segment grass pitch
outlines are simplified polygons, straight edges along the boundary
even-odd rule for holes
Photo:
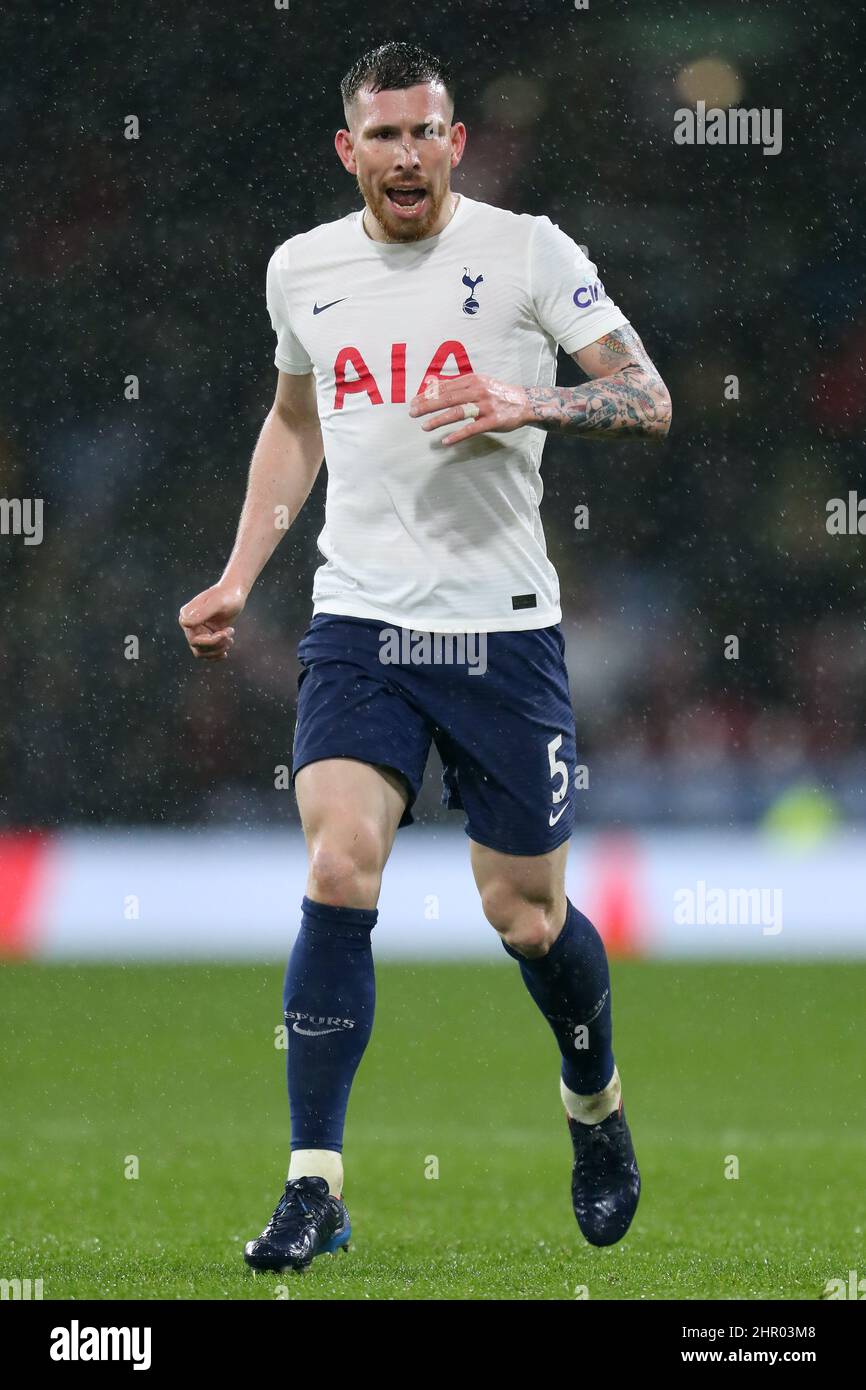
[[[569,1203],[570,1146],[558,1096],[558,1053],[516,970],[503,965],[379,965],[376,1027],[350,1102],[345,1152],[347,1200],[355,1232],[350,1253],[318,1258],[305,1276],[252,1276],[242,1261],[242,1244],[261,1230],[281,1191],[289,1149],[283,1051],[274,1049],[284,966],[6,966],[0,973],[0,1011],[3,1017],[0,1278],[42,1278],[45,1299],[573,1299],[585,1288],[590,1299],[818,1299],[827,1279],[866,1272],[866,1094],[863,1077],[866,965],[612,963],[616,1054],[644,1187],[635,1223],[620,1245],[596,1251],[581,1238]]]

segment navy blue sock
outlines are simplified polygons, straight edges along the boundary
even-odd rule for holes
[[[604,945],[598,932],[588,918],[567,901],[566,919],[561,933],[546,956],[528,959],[503,942],[504,949],[519,962],[523,979],[530,994],[551,1026],[562,1054],[561,1077],[570,1090],[583,1095],[596,1094],[607,1086],[613,1076],[612,1025],[609,968]]]
[[[342,1152],[344,1122],[351,1085],[372,1030],[375,1001],[375,979],[370,935],[378,917],[377,909],[358,909],[321,904],[304,897],[302,924],[288,962],[284,990],[284,1016],[288,1031],[287,1075],[291,1121],[291,1149],[328,1149]]]

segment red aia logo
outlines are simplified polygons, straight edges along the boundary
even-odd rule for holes
[[[340,349],[335,361],[335,409],[342,409],[345,397],[352,394],[367,393],[371,404],[383,404],[383,398],[376,380],[358,349],[350,346]],[[431,379],[449,379],[474,372],[463,344],[456,340],[448,340],[439,346],[425,372],[415,395],[422,394]],[[390,369],[390,403],[406,403],[406,343],[395,343],[391,346]],[[443,369],[451,357],[458,370],[444,376]],[[345,373],[350,364],[358,376],[347,379]]]

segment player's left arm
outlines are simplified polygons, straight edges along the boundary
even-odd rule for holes
[[[527,422],[549,430],[559,430],[567,434],[578,433],[598,438],[615,438],[624,436],[665,437],[670,429],[672,405],[668,389],[635,330],[628,323],[572,354],[573,359],[590,380],[578,387],[526,388],[531,417]]]
[[[430,417],[421,422],[424,430],[465,421],[461,428],[441,440],[448,445],[488,431],[506,432],[528,425],[569,435],[579,434],[588,438],[617,439],[636,436],[662,438],[670,431],[671,401],[668,389],[634,329],[625,324],[572,354],[574,360],[590,380],[576,387],[516,387],[480,373],[467,374],[446,383],[437,380],[435,395],[413,398],[409,415]],[[478,418],[469,420],[464,416],[463,403],[478,406]]]

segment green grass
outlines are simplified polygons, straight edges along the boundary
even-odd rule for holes
[[[569,1199],[570,1147],[558,1100],[558,1053],[518,976],[507,964],[378,967],[377,1025],[350,1102],[346,1149],[346,1196],[355,1230],[351,1252],[317,1260],[306,1276],[251,1276],[241,1260],[242,1242],[261,1231],[283,1185],[288,1145],[283,1052],[274,1049],[283,966],[6,966],[0,973],[0,1014],[3,1018],[0,1277],[43,1278],[45,1298],[562,1299],[586,1285],[591,1299],[815,1299],[829,1277],[866,1276],[866,1099],[863,1082],[866,965],[613,963],[616,1053],[645,1189],[627,1239],[608,1250],[592,1250],[578,1232]],[[123,1177],[127,1154],[140,1160],[138,1180]],[[739,1180],[723,1177],[728,1154],[739,1158]],[[439,1180],[424,1178],[429,1155],[439,1158]]]

